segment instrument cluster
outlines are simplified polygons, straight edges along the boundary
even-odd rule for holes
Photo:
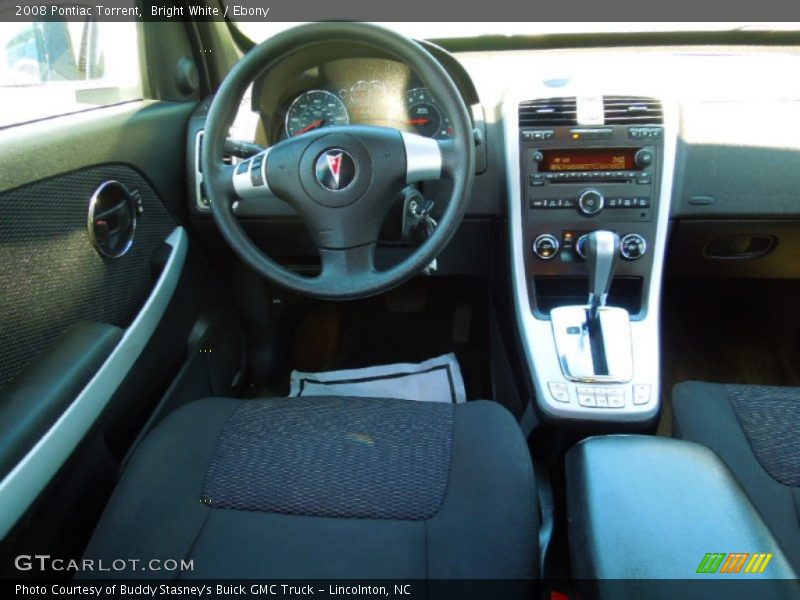
[[[283,122],[276,125],[282,126],[280,138],[293,137],[324,127],[354,125],[369,125],[389,127],[435,139],[446,139],[452,137],[453,132],[450,120],[437,100],[427,88],[411,84],[399,89],[395,82],[388,82],[377,79],[368,80],[358,79],[345,86],[321,86],[315,89],[306,89],[288,100],[276,116]]]

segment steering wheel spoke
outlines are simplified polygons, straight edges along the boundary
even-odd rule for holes
[[[424,181],[440,179],[443,174],[444,158],[441,144],[436,140],[411,133],[401,132],[406,156],[406,183],[409,184]]]
[[[375,258],[376,242],[350,248],[338,249],[320,249],[320,255],[322,267],[320,278],[324,280],[330,285],[341,285],[350,282],[355,284],[372,275],[376,272],[375,265]]]

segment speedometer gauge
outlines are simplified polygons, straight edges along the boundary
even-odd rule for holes
[[[342,100],[333,93],[323,90],[311,90],[301,94],[291,104],[286,114],[285,126],[288,137],[293,137],[321,127],[349,125],[349,119],[347,110]]]
[[[423,136],[436,139],[443,139],[450,138],[453,132],[449,121],[436,100],[426,88],[416,88],[406,92],[406,109],[409,124],[416,133]]]

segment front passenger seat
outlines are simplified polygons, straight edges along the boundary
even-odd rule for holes
[[[700,443],[714,451],[734,474],[796,570],[800,573],[800,388],[750,385],[730,385],[689,381],[679,384],[674,388],[672,400],[673,412],[673,430],[676,437]]]
[[[321,397],[262,400],[207,399],[187,405],[167,417],[146,438],[130,460],[86,551],[85,558],[101,559],[106,563],[122,558],[191,560],[193,571],[177,572],[130,570],[105,573],[109,577],[308,579],[347,578],[526,578],[536,576],[538,525],[536,491],[529,452],[519,426],[509,412],[494,402],[480,401],[457,404],[379,399]]]

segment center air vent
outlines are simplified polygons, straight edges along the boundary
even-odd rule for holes
[[[654,98],[631,96],[603,96],[605,125],[647,125],[663,123],[663,112],[661,103]]]
[[[543,126],[577,125],[577,109],[575,97],[557,97],[552,98],[532,100],[519,103],[519,127]]]

